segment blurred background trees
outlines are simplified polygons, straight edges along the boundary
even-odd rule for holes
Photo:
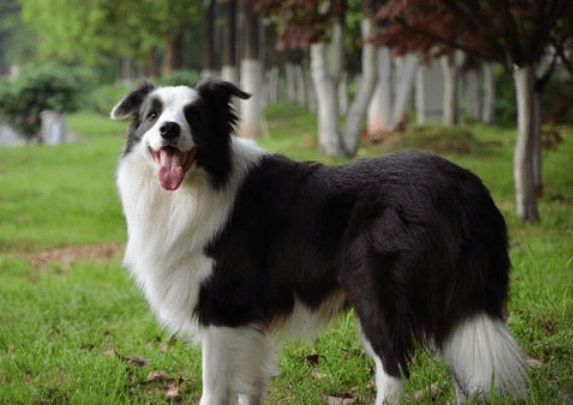
[[[240,134],[254,139],[266,134],[263,106],[282,98],[303,105],[317,114],[317,145],[325,155],[354,157],[360,138],[383,139],[387,134],[413,124],[438,123],[452,127],[469,120],[511,125],[517,128],[514,168],[518,216],[524,220],[537,220],[536,198],[542,193],[541,168],[541,122],[546,121],[568,121],[572,120],[571,84],[573,41],[573,3],[567,0],[245,0],[128,0],[116,3],[110,0],[0,0],[0,90],[0,113],[23,133],[37,132],[39,109],[48,108],[65,111],[81,106],[105,113],[134,81],[149,78],[164,84],[194,85],[202,78],[221,78],[237,83],[254,97],[235,106],[241,111]],[[52,75],[57,86],[47,87],[40,75]],[[38,95],[38,100],[30,101],[23,94]],[[23,82],[33,83],[33,90],[27,89]]]

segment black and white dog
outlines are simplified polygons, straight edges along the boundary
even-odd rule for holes
[[[377,404],[398,402],[415,342],[434,348],[451,367],[460,403],[473,394],[483,395],[492,387],[521,397],[527,394],[521,351],[504,324],[503,315],[508,289],[509,264],[505,221],[477,176],[439,157],[417,153],[402,153],[330,167],[314,163],[298,163],[282,156],[269,154],[252,143],[232,136],[237,118],[229,104],[231,96],[246,99],[250,96],[228,82],[207,82],[194,89],[186,87],[157,88],[146,82],[123,98],[110,113],[113,119],[132,118],[117,172],[117,183],[127,221],[128,239],[124,261],[141,287],[160,321],[174,331],[191,333],[202,343],[203,391],[200,405],[258,404],[274,371],[274,338],[280,330],[303,335],[330,318],[348,304],[355,310],[365,350],[375,361]]]

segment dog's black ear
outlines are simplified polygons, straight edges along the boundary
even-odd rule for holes
[[[201,97],[207,100],[215,100],[222,103],[228,103],[232,95],[243,99],[247,99],[251,97],[251,95],[243,91],[231,82],[223,81],[206,81],[208,82],[200,83],[197,87],[197,91]]]
[[[155,84],[148,82],[144,82],[141,84],[120,100],[110,113],[111,118],[115,120],[119,120],[128,118],[133,115],[133,113],[137,111],[145,98],[151,91],[155,89]]]

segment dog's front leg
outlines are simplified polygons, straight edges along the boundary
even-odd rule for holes
[[[200,405],[227,405],[232,404],[247,405],[259,405],[264,395],[264,391],[271,375],[278,373],[274,367],[274,345],[261,329],[255,325],[235,328],[227,327],[210,327],[204,330],[201,334],[203,350],[203,393]]]
[[[232,362],[229,344],[223,334],[215,328],[210,328],[202,334],[202,374],[203,390],[200,405],[235,405],[238,396],[232,390],[231,360]]]

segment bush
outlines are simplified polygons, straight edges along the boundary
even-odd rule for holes
[[[570,96],[570,90],[573,84],[573,80],[569,74],[558,73],[554,73],[551,77],[544,90],[542,117],[543,121],[549,121],[555,123],[569,123],[573,121],[573,103]],[[515,90],[512,74],[505,70],[499,70],[496,76],[496,91],[495,114],[495,120],[497,124],[511,126],[515,125],[517,118],[517,106]]]
[[[110,111],[115,105],[132,87],[131,85],[118,83],[116,84],[110,84],[101,86],[91,91],[88,97],[87,97],[85,106],[90,109],[98,113],[105,115],[109,115]]]
[[[61,113],[72,112],[79,108],[81,95],[85,87],[79,75],[75,74],[73,69],[63,66],[46,65],[41,67],[25,67],[14,81],[3,79],[0,83],[0,114],[21,133],[29,138],[35,135],[40,131],[40,113],[45,110],[54,110]]]
[[[195,87],[200,80],[200,73],[196,71],[192,70],[181,70],[172,72],[168,77],[161,78],[156,83],[161,86],[176,86],[183,85],[191,87]]]

